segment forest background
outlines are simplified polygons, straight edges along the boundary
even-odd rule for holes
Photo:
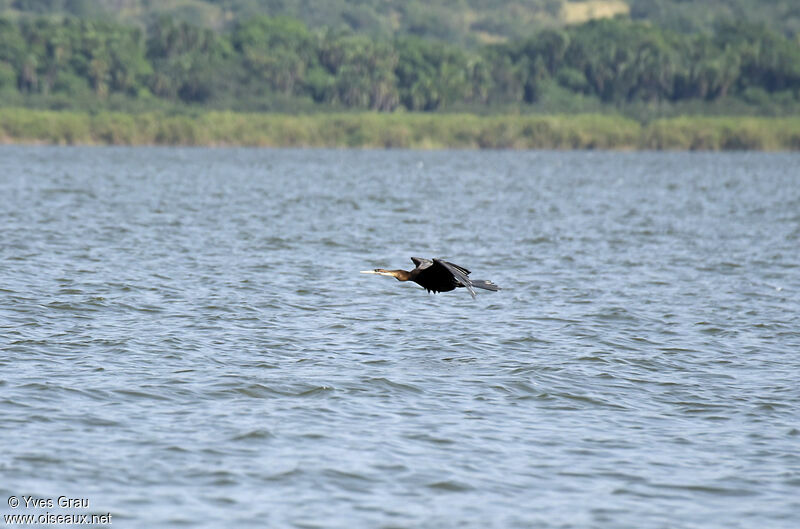
[[[143,143],[196,144],[605,148],[800,149],[800,96],[800,2],[789,0],[627,0],[591,1],[537,0],[409,0],[166,0],[0,0],[0,140],[66,143]]]

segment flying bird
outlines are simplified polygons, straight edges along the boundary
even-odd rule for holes
[[[363,271],[360,273],[374,274],[393,277],[400,281],[413,281],[427,290],[434,293],[451,291],[464,286],[475,299],[474,287],[492,291],[499,291],[499,287],[491,281],[485,280],[474,280],[469,278],[470,271],[458,265],[436,258],[432,260],[416,257],[411,257],[412,262],[417,266],[412,271],[379,269]]]

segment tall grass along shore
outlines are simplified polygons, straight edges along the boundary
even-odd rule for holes
[[[5,108],[0,110],[0,143],[24,144],[28,143],[74,145],[159,145],[396,148],[584,149],[739,150],[800,150],[800,118],[724,117],[686,117],[661,119],[645,124],[621,116],[598,114],[561,115],[496,115],[397,113],[347,113],[298,115],[221,112],[204,112],[193,115],[171,115],[156,113],[131,114],[108,112],[91,113]]]

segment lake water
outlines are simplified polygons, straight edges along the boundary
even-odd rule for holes
[[[800,528],[800,158],[795,154],[396,151],[0,147],[0,514],[112,514],[112,527],[539,528]],[[500,292],[428,294],[416,285],[357,273],[371,268],[412,268],[409,256],[444,257],[503,287]],[[11,506],[11,497],[53,500],[53,507]],[[61,508],[58,496],[88,500],[89,507]]]

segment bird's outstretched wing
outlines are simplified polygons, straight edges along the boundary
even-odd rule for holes
[[[463,273],[463,274],[468,276],[471,272],[467,269],[459,265],[457,265],[453,263],[445,261],[441,261],[452,267],[456,269],[457,269]]]
[[[469,270],[449,262],[434,258],[432,265],[442,267],[451,274],[456,282],[467,288],[473,298],[477,297],[471,283],[471,282],[468,276]]]
[[[411,257],[412,262],[414,263],[416,267],[420,269],[424,269],[428,268],[433,265],[433,261],[429,260],[430,259],[415,257]]]

